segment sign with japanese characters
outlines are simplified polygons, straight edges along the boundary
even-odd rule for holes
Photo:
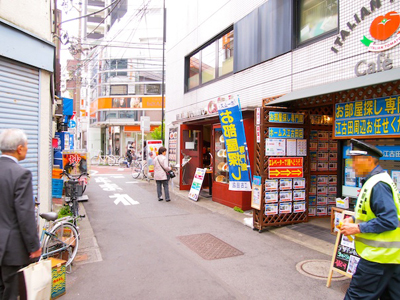
[[[268,168],[269,178],[296,178],[303,177],[303,157],[285,157],[281,158],[269,158],[268,163]]]
[[[383,136],[398,135],[400,132],[400,96],[392,96],[388,97],[366,100],[343,103],[337,103],[335,106],[335,127],[334,134],[336,138],[360,137],[361,136]]]
[[[248,151],[245,134],[241,110],[239,106],[238,98],[234,97],[224,101],[217,102],[219,116],[224,137],[227,153],[227,157],[229,169],[229,190],[244,191],[251,191],[250,172],[250,167],[248,159]]]
[[[269,137],[272,138],[279,138],[298,139],[303,139],[304,137],[304,129],[302,128],[286,128],[270,127],[269,130]]]
[[[271,157],[268,161],[268,166],[271,167],[280,167],[284,168],[291,167],[303,167],[303,157],[291,157],[275,158]]]
[[[270,111],[269,114],[269,122],[276,123],[283,123],[300,124],[304,124],[304,114],[298,113],[280,112],[276,112]]]

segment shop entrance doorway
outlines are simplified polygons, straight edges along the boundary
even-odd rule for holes
[[[195,172],[197,167],[202,167],[203,159],[202,151],[203,147],[203,126],[193,125],[181,125],[180,129],[181,141],[180,150],[181,148],[180,159],[180,165],[182,166],[180,169],[180,190],[189,190],[193,180]]]

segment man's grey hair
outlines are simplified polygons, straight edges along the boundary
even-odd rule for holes
[[[12,152],[16,151],[19,145],[25,146],[27,142],[27,137],[24,131],[20,129],[4,129],[0,134],[0,150],[3,152]]]

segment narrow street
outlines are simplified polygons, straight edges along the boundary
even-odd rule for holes
[[[76,262],[71,273],[67,275],[67,293],[62,299],[323,299],[341,299],[350,280],[334,281],[331,288],[325,288],[326,282],[307,277],[296,271],[296,264],[303,260],[312,259],[330,260],[331,257],[289,241],[269,232],[259,233],[233,219],[223,215],[173,193],[171,202],[157,201],[154,182],[133,180],[127,170],[115,168],[98,167],[99,173],[94,172],[86,192],[90,200],[84,204],[86,215],[92,227],[101,255],[101,261]],[[218,248],[206,260],[183,243],[190,240],[186,236],[199,234],[211,235],[224,242],[218,245],[215,239],[208,239],[206,243],[214,243]],[[220,255],[222,251],[227,257],[214,260],[212,255]],[[85,229],[82,222],[81,234],[84,241]],[[191,246],[201,251],[202,243]],[[209,199],[201,199],[200,201],[212,201]]]

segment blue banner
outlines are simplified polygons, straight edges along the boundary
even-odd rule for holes
[[[298,139],[303,139],[304,137],[304,129],[302,128],[286,128],[270,127],[269,130],[269,138],[279,138]]]
[[[378,136],[395,135],[400,133],[400,96],[393,96],[383,98],[343,103],[339,103],[335,105],[335,137],[368,136]]]
[[[279,112],[278,112],[269,111],[269,122],[278,123],[283,123],[300,124],[304,124],[304,114],[300,113]]]
[[[250,172],[250,167],[248,159],[248,149],[245,134],[242,115],[237,98],[231,98],[231,99],[223,101],[217,103],[219,116],[224,137],[229,169],[229,190],[244,191],[251,191]]]

